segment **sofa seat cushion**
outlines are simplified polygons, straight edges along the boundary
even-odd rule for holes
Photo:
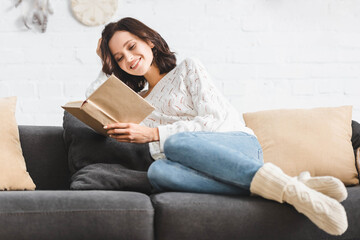
[[[148,196],[140,193],[130,192],[108,191],[27,191],[23,192],[0,192],[0,199],[0,239],[27,239],[31,240],[35,239],[39,240],[44,239],[60,240],[69,239],[127,239],[132,240],[137,239],[142,240],[149,239],[153,239],[153,223],[154,211],[152,205]]]
[[[299,213],[291,206],[287,204],[280,204],[276,202],[257,197],[241,196],[226,196],[205,194],[185,193],[170,192],[153,195],[151,197],[155,211],[155,234],[158,239],[167,240],[184,240],[189,239],[204,240],[227,239],[252,239],[256,240],[269,239],[285,240],[292,239],[306,240],[321,239],[357,239],[360,234],[360,229],[358,226],[358,220],[360,216],[360,186],[348,187],[349,198],[343,202],[348,215],[349,227],[347,231],[341,236],[336,238],[329,235],[318,228],[303,215]]]

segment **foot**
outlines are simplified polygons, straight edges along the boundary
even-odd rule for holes
[[[309,218],[313,223],[326,232],[333,235],[342,235],[346,230],[348,226],[346,213],[344,207],[336,200],[308,187],[294,177],[291,177],[286,174],[278,167],[270,163],[265,163],[256,173],[251,183],[250,188],[251,193],[282,203],[284,201],[294,206],[296,210]]]
[[[343,206],[338,202],[334,199],[327,196],[308,187],[304,184],[296,179],[297,178],[292,178],[286,185],[284,191],[283,200],[288,203],[294,206],[297,211],[304,214],[306,216],[316,225],[321,229],[332,235],[339,235],[343,234],[346,230],[348,226],[347,218],[345,210]]]
[[[334,177],[328,176],[311,177],[309,172],[305,171],[307,172],[303,172],[296,178],[303,183],[308,187],[312,189],[322,193],[340,202],[344,201],[347,197],[348,196],[346,188],[342,182],[338,179]]]

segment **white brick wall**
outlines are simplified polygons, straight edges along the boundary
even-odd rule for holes
[[[290,1],[246,0],[119,0],[119,7],[116,15],[112,21],[128,16],[137,18],[156,30],[166,39],[172,49],[177,52],[178,61],[190,56],[199,58],[207,68],[219,88],[240,112],[255,111],[267,109],[349,105],[354,105],[353,119],[360,121],[360,0],[294,0]],[[16,95],[18,99],[16,116],[19,124],[46,125],[61,125],[63,112],[59,106],[69,101],[84,99],[84,92],[89,83],[95,79],[101,67],[95,48],[103,27],[87,27],[77,22],[71,14],[69,1],[59,0],[50,0],[55,13],[49,17],[47,32],[43,34],[26,30],[21,23],[21,9],[12,7],[13,0],[3,1],[0,8],[0,97]]]

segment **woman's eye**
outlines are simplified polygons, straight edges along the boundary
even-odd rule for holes
[[[134,44],[130,46],[129,50],[131,50],[135,48],[136,44],[135,42]],[[115,60],[118,62],[120,62],[123,58],[124,57],[121,57]]]

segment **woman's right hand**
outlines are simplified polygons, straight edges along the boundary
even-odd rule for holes
[[[98,41],[98,43],[96,51],[97,55],[101,58],[101,50],[100,46],[101,46],[102,39],[101,37]]]

